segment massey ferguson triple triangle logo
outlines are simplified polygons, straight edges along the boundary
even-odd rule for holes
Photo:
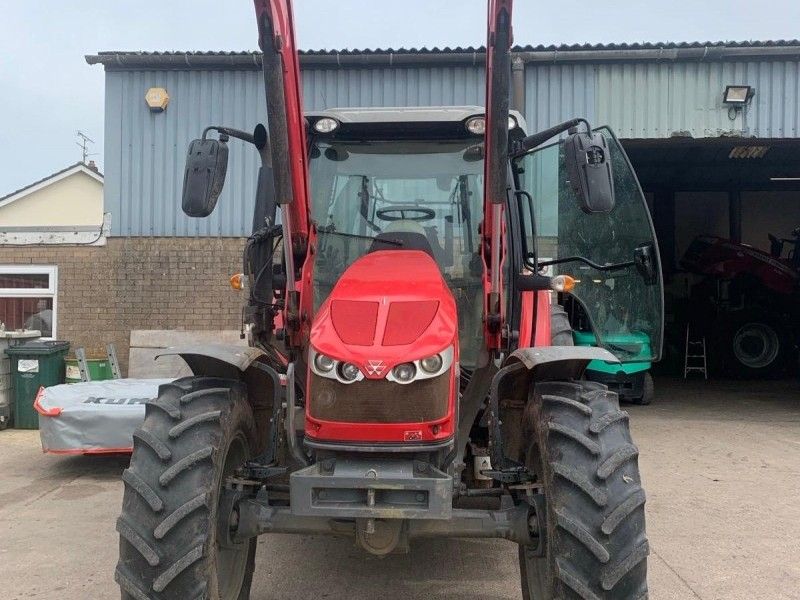
[[[381,360],[367,360],[366,370],[368,375],[381,375],[386,367],[385,363]]]

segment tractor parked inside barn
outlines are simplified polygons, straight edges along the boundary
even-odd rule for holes
[[[649,336],[650,360],[658,359],[662,336],[662,285],[653,229],[639,184],[618,141],[608,129],[593,130],[582,118],[528,136],[522,115],[509,110],[512,0],[489,0],[486,107],[338,109],[303,115],[290,0],[255,0],[266,89],[268,129],[258,125],[253,134],[215,125],[191,144],[184,181],[183,209],[191,217],[211,214],[223,186],[230,137],[254,144],[263,159],[252,232],[245,249],[243,275],[232,282],[247,289],[243,318],[250,348],[215,346],[169,349],[184,358],[194,375],[163,386],[135,436],[120,520],[120,558],[115,575],[124,599],[211,598],[248,599],[259,533],[350,535],[361,548],[375,555],[409,551],[410,540],[445,536],[503,538],[518,544],[522,594],[527,600],[565,598],[639,600],[647,596],[644,495],[626,413],[619,409],[617,395],[580,377],[590,360],[625,361],[631,358],[607,342],[628,325]],[[574,347],[565,312],[551,301],[568,294],[583,306],[598,346]],[[564,140],[542,147],[563,133]]]
[[[769,233],[770,253],[749,245],[713,236],[699,236],[693,240],[681,260],[682,268],[703,277],[691,287],[689,296],[690,314],[689,319],[695,329],[703,332],[712,342],[711,362],[715,370],[736,377],[772,377],[784,375],[796,361],[800,338],[800,228],[794,228],[791,238],[779,238]]]

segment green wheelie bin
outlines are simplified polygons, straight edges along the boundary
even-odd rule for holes
[[[15,408],[14,413],[14,427],[21,429],[38,429],[38,416],[33,405],[39,388],[64,383],[65,373],[64,358],[70,346],[70,342],[50,340],[36,340],[23,343],[5,350],[11,361],[11,371],[14,383]]]

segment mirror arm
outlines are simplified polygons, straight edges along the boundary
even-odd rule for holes
[[[623,269],[635,265],[635,261],[629,261],[604,265],[600,265],[586,258],[578,256],[571,256],[542,262],[538,263],[538,267],[540,268],[552,265],[573,262],[580,262],[600,271],[611,271]]]
[[[209,131],[216,131],[219,133],[221,141],[228,141],[221,136],[233,137],[254,145],[257,149],[261,150],[264,146],[265,142],[261,140],[257,140],[255,135],[252,133],[229,127],[212,125],[207,127],[203,130],[202,137],[205,140]]]
[[[551,138],[556,136],[574,127],[577,127],[580,123],[584,123],[588,131],[591,132],[591,126],[587,120],[583,118],[576,118],[564,122],[542,131],[535,133],[524,138],[518,143],[511,154],[511,158],[516,158],[524,154],[542,144]]]

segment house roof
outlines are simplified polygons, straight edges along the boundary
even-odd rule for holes
[[[79,172],[83,172],[102,184],[104,180],[103,174],[82,162],[78,162],[18,189],[4,196],[0,197],[0,208],[29,195],[37,191]]]

